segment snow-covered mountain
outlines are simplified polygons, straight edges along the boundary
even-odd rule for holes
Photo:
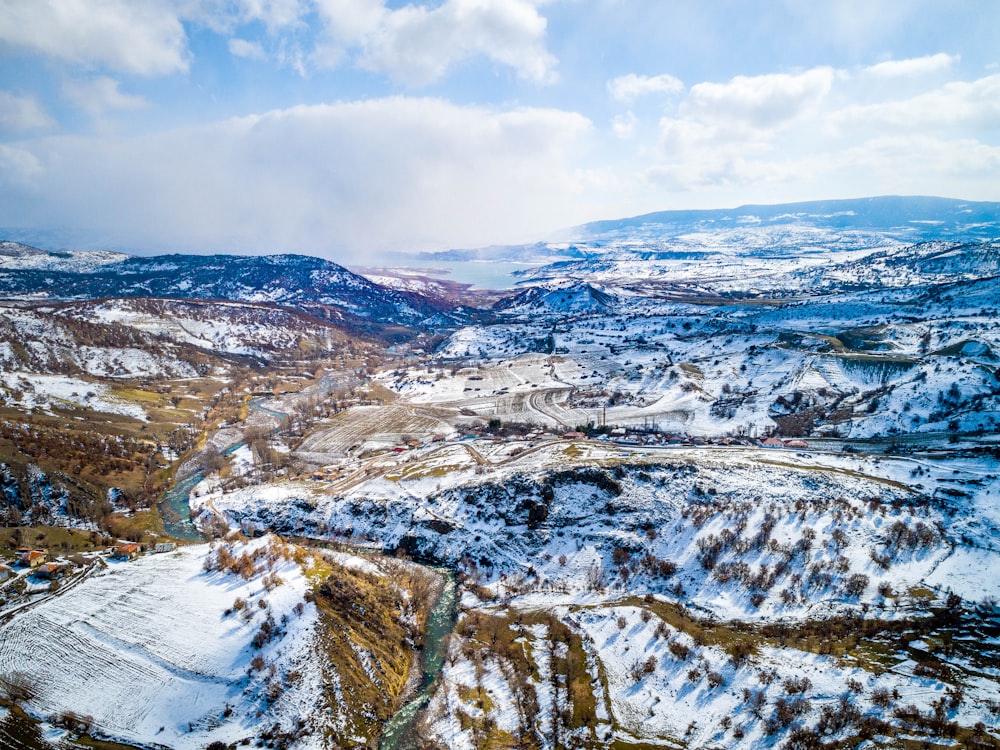
[[[96,271],[103,266],[119,262],[129,258],[126,254],[107,251],[73,251],[51,252],[17,242],[7,241],[0,241],[0,269],[9,270],[36,270],[59,271],[71,273],[88,273]]]
[[[751,227],[807,227],[833,235],[843,236],[873,234],[907,243],[944,239],[980,240],[996,238],[1000,229],[1000,203],[967,201],[927,196],[879,196],[859,199],[828,200],[768,205],[749,205],[728,209],[662,211],[623,219],[593,222],[570,231],[575,238],[591,240],[655,239],[704,231],[716,232]]]
[[[358,324],[414,325],[443,308],[441,303],[418,294],[386,288],[327,260],[299,255],[247,256],[221,255],[177,255],[138,257],[100,253],[49,253],[15,243],[6,243],[11,252],[6,263],[0,263],[0,287],[6,296],[51,299],[90,299],[114,297],[158,297],[207,300],[211,299],[273,304],[312,312],[327,318]]]

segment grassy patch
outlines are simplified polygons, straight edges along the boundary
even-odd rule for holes
[[[685,608],[678,604],[656,600],[649,601],[635,597],[621,601],[622,605],[646,608],[675,630],[686,633],[699,645],[719,647],[734,656],[741,658],[755,654],[761,639],[751,632],[747,632],[740,626],[732,624],[709,624],[692,617]]]
[[[460,686],[457,691],[459,697],[463,702],[471,704],[480,710],[487,714],[494,710],[494,704],[481,684],[474,687]]]
[[[61,527],[43,526],[34,526],[20,528],[21,537],[18,541],[16,528],[0,528],[0,552],[9,554],[24,546],[48,549],[51,553],[70,554],[76,552],[89,551],[107,546],[109,539],[101,533]]]
[[[140,746],[136,746],[103,740],[95,739],[88,736],[84,736],[68,742],[70,748],[78,747],[81,748],[90,748],[94,750],[135,750]]]
[[[664,748],[683,748],[687,745],[672,739],[664,739],[656,743],[627,740],[619,738],[614,738],[608,746],[608,750],[664,750]]]
[[[408,607],[401,594],[389,580],[355,570],[327,561],[331,572],[316,589],[314,598],[320,614],[321,632],[319,643],[325,670],[336,674],[335,682],[340,686],[339,695],[331,690],[325,696],[329,710],[343,719],[343,728],[334,732],[336,741],[343,746],[355,746],[358,737],[376,740],[387,722],[399,707],[414,658],[414,641],[420,637],[415,628],[407,623]],[[311,579],[326,570],[322,568],[310,572]]]
[[[116,513],[105,518],[103,522],[109,533],[118,538],[145,543],[166,535],[163,520],[155,508],[137,511],[128,516]]]
[[[464,470],[467,466],[460,464],[451,464],[437,465],[417,464],[415,465],[407,466],[398,474],[388,474],[384,477],[391,481],[412,480],[430,477],[444,477],[456,472]]]
[[[162,394],[138,388],[118,388],[110,391],[111,395],[117,398],[139,404],[145,406],[162,406],[167,398]]]
[[[683,362],[678,364],[678,367],[688,376],[695,379],[704,379],[704,374],[700,367],[692,363]]]
[[[917,490],[906,484],[882,477],[867,475],[854,470],[838,467],[830,467],[815,465],[807,465],[767,458],[757,458],[758,463],[792,469],[798,471],[810,471],[834,473],[874,482],[905,491],[911,494],[918,494]]]

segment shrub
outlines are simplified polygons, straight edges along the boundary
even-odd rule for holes
[[[850,596],[857,597],[861,596],[864,592],[868,585],[869,579],[867,575],[857,573],[850,576],[845,583],[845,590]]]
[[[811,682],[807,677],[801,676],[803,677],[790,677],[785,680],[783,684],[785,691],[789,694],[799,694],[807,692],[811,687]]]
[[[889,690],[884,688],[880,688],[872,692],[871,699],[873,704],[881,708],[886,709],[892,704],[892,696]]]
[[[675,658],[681,661],[685,661],[690,657],[691,650],[688,646],[675,640],[670,642],[668,645],[668,649]]]

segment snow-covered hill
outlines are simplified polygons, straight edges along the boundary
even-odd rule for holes
[[[312,257],[292,255],[248,256],[218,255],[211,256],[169,255],[150,258],[87,253],[65,254],[43,254],[39,251],[18,254],[16,263],[0,264],[0,287],[8,297],[58,299],[91,299],[111,297],[160,297],[209,300],[227,300],[277,305],[316,312],[342,321],[367,321],[380,324],[413,325],[438,311],[442,305],[418,294],[399,291],[378,285],[331,262]]]
[[[0,673],[30,675],[34,695],[27,707],[36,715],[57,717],[65,711],[89,717],[97,733],[129,742],[200,750],[213,740],[236,741],[276,722],[284,731],[296,731],[295,720],[311,721],[320,693],[321,672],[311,653],[317,622],[316,607],[304,600],[309,585],[298,565],[270,549],[265,539],[232,553],[254,555],[259,572],[246,578],[223,570],[205,572],[206,559],[214,554],[205,546],[191,547],[130,562],[108,561],[107,568],[60,596],[36,605],[3,626],[0,639]],[[276,636],[255,649],[253,640],[265,622],[273,623]],[[266,664],[262,667],[253,666],[257,656]],[[234,612],[233,601],[245,602]],[[272,573],[282,585],[272,586]]]

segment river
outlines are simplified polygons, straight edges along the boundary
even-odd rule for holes
[[[397,711],[384,729],[378,750],[417,750],[414,728],[419,713],[429,701],[446,658],[447,638],[454,628],[456,616],[456,584],[453,574],[449,570],[438,569],[445,579],[441,592],[428,614],[423,648],[419,660],[422,676],[418,694]],[[179,480],[172,488],[165,492],[158,505],[167,532],[177,538],[194,541],[205,539],[190,518],[189,494],[194,487],[205,478],[205,470],[200,470]],[[250,401],[251,408],[280,420],[285,418],[286,414],[263,407],[261,397]],[[226,448],[222,454],[229,456],[245,444],[238,442]]]
[[[176,538],[191,541],[201,541],[205,539],[190,518],[189,496],[192,489],[205,478],[205,470],[200,470],[178,480],[175,485],[165,492],[158,503],[159,512],[164,521],[166,532]],[[254,410],[263,413],[280,421],[286,418],[287,414],[262,406],[265,399],[257,397],[250,400],[249,407]],[[246,444],[242,442],[237,442],[225,448],[222,452],[222,456],[229,457]]]
[[[434,689],[446,657],[447,637],[453,630],[455,623],[456,587],[454,575],[449,571],[440,571],[445,577],[445,583],[441,593],[428,615],[423,649],[419,663],[423,674],[419,693],[396,713],[386,726],[379,744],[379,750],[417,750],[416,737],[413,729],[418,715],[428,702]]]

